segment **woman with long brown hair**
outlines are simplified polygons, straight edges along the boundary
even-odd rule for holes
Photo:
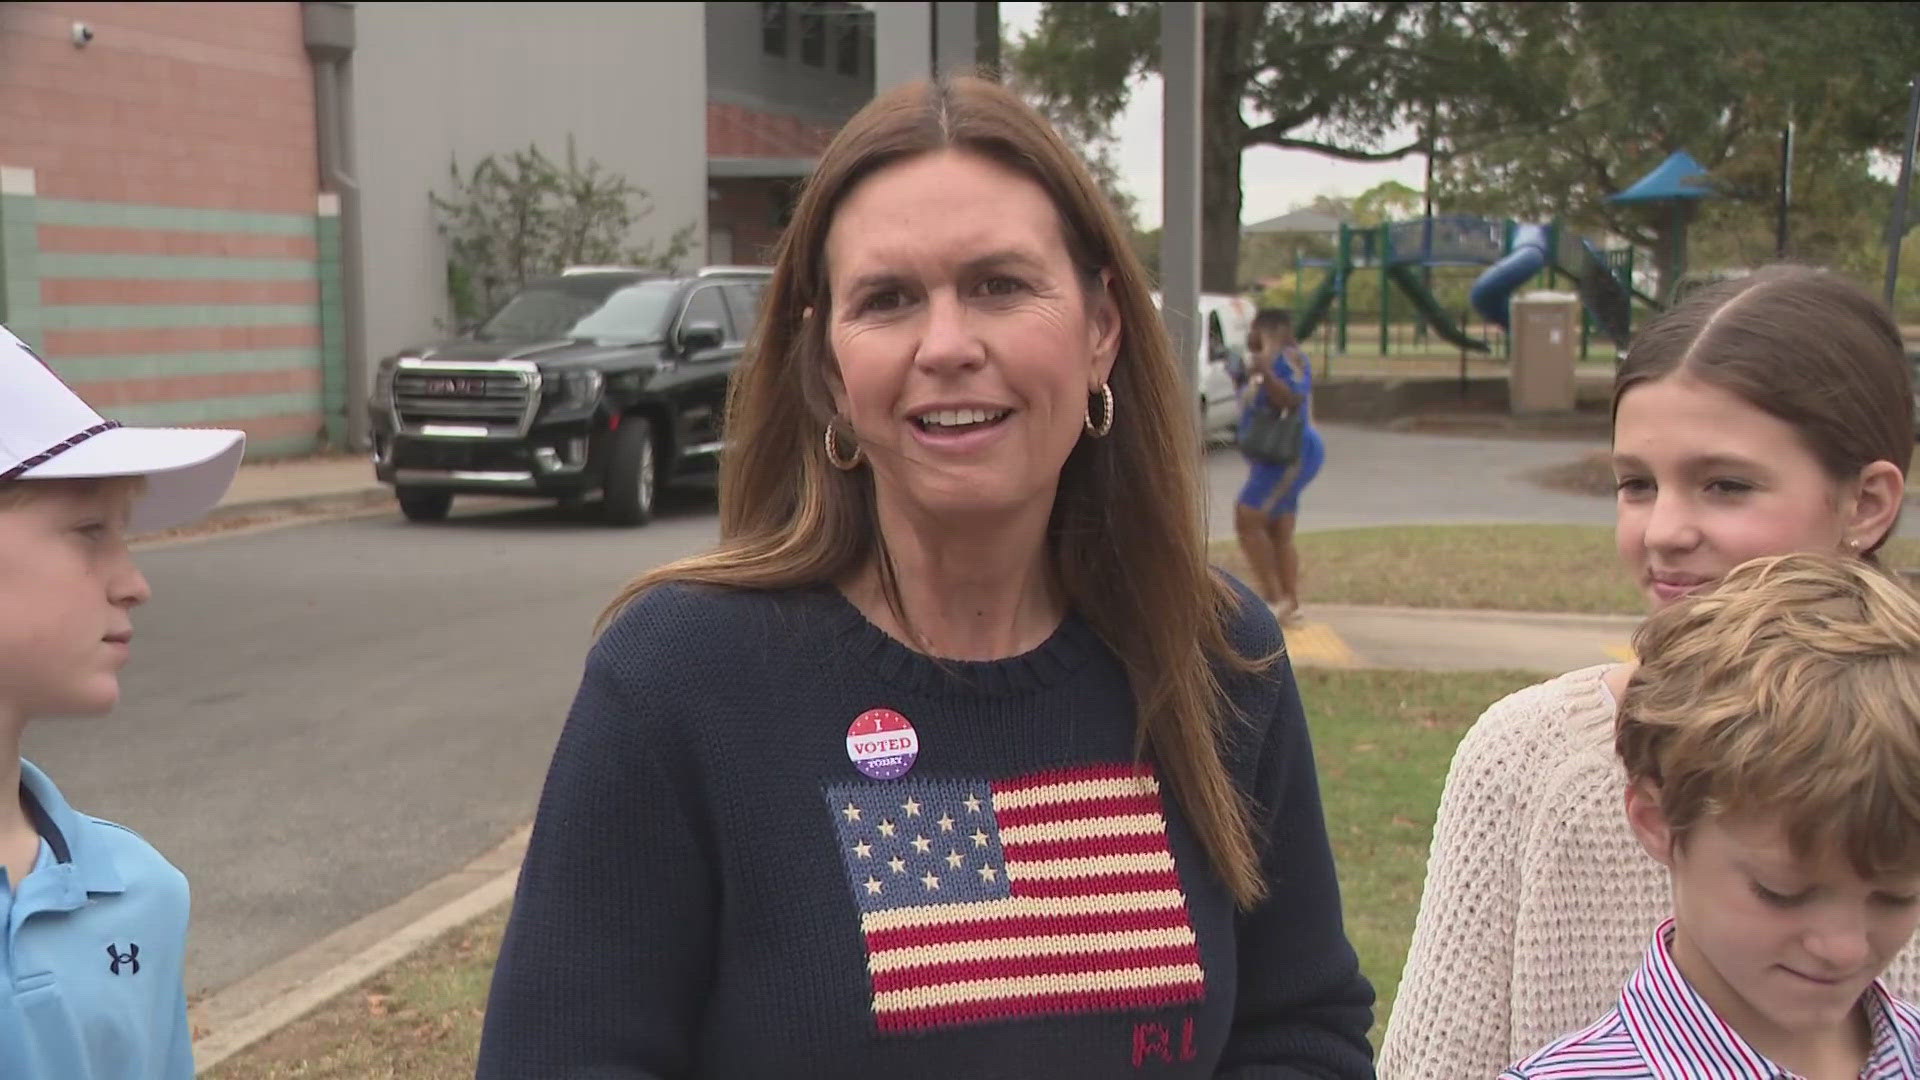
[[[1191,411],[1140,266],[1090,176],[1042,118],[994,83],[959,77],[881,95],[842,129],[816,166],[779,250],[763,319],[730,399],[718,549],[642,575],[611,609],[554,758],[494,982],[480,1060],[480,1077],[1110,1076],[1150,1067],[1161,1075],[1370,1076],[1371,991],[1346,940],[1306,727],[1276,624],[1261,602],[1206,565]]]

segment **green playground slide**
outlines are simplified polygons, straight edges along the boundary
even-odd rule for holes
[[[1329,271],[1320,286],[1299,311],[1295,312],[1294,325],[1294,336],[1301,341],[1309,341],[1319,324],[1330,310],[1338,294],[1335,275]]]
[[[1453,321],[1448,313],[1425,286],[1411,264],[1400,264],[1387,267],[1387,275],[1413,302],[1420,315],[1442,339],[1463,350],[1481,352],[1490,351],[1485,341],[1469,336]]]

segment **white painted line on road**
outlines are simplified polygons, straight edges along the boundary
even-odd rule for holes
[[[200,1001],[190,1009],[190,1029],[201,1033],[195,1042],[196,1073],[203,1073],[346,990],[385,969],[442,934],[480,916],[511,899],[531,831],[527,825],[480,858],[381,911],[368,916],[289,957]]]

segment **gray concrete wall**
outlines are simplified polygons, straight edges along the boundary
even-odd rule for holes
[[[881,92],[903,83],[932,76],[936,62],[942,71],[969,71],[978,65],[976,4],[968,0],[940,0],[931,3],[914,0],[884,0],[874,3],[877,36],[876,91]]]
[[[563,154],[570,133],[580,154],[622,174],[651,194],[654,209],[634,239],[664,241],[677,227],[694,225],[695,261],[702,259],[706,230],[706,167],[704,9],[702,4],[501,3],[463,4],[388,2],[357,5],[357,44],[353,60],[354,158],[362,195],[367,347],[371,361],[436,335],[435,319],[447,317],[444,254],[428,201],[428,191],[446,192],[449,162],[457,156],[464,167],[482,156],[537,145],[550,155]]]
[[[929,77],[931,73],[935,8],[933,4],[908,0],[883,0],[874,4],[876,22],[877,50],[876,93],[882,93],[902,83]]]
[[[791,2],[778,8],[756,2],[704,3],[708,92],[711,99],[779,115],[795,116],[829,126],[841,124],[869,100],[874,86],[872,50],[856,50],[856,75],[841,74],[840,55],[846,43],[840,34],[847,18],[858,16],[866,26],[866,34],[871,35],[872,15],[847,9],[825,11],[824,64],[817,66],[804,61],[801,50],[801,4]],[[784,56],[768,53],[763,36],[763,18],[785,16],[786,38]]]

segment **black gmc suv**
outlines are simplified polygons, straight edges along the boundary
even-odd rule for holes
[[[715,266],[690,277],[669,277],[628,269],[581,269],[529,283],[473,332],[428,348],[403,352],[380,362],[370,405],[377,479],[394,487],[405,516],[417,522],[443,519],[456,493],[521,495],[575,502],[598,492],[609,522],[636,526],[651,520],[658,491],[671,481],[717,472],[723,409],[730,376],[743,353],[770,270]]]

